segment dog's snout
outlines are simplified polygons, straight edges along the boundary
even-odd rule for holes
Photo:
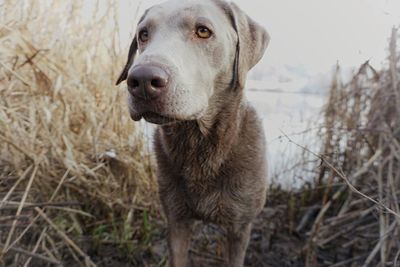
[[[163,68],[156,66],[138,66],[129,74],[127,82],[128,84],[129,92],[135,97],[145,100],[155,99],[161,96],[166,90],[168,84],[169,76],[167,72]]]

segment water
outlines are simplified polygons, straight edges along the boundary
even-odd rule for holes
[[[303,153],[307,156],[311,156],[300,147],[298,145],[306,147],[316,152],[318,152],[320,142],[317,135],[319,124],[321,120],[321,111],[326,98],[322,95],[316,94],[307,94],[296,92],[281,92],[264,90],[259,88],[256,90],[251,90],[247,91],[247,97],[257,110],[259,115],[262,119],[268,146],[267,154],[269,169],[270,183],[278,184],[287,189],[297,188],[306,182],[311,181],[314,177],[309,173],[305,171],[302,162],[304,158]],[[289,137],[295,144],[289,142]]]
[[[287,189],[298,188],[306,182],[312,181],[314,176],[305,170],[305,166],[302,163],[304,150],[293,143],[289,142],[288,137],[295,143],[317,152],[320,144],[317,135],[319,123],[321,120],[321,110],[325,101],[325,96],[318,94],[307,94],[299,92],[287,91],[267,90],[263,83],[250,83],[252,89],[246,91],[246,97],[256,109],[262,120],[266,136],[268,147],[267,154],[269,170],[269,181],[274,184],[278,184]],[[145,132],[145,136],[149,144],[149,148],[151,151],[152,135],[154,130],[154,126],[141,121]],[[309,168],[316,168],[315,163],[309,166]]]

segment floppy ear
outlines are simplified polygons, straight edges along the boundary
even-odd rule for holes
[[[238,37],[236,48],[236,53],[234,71],[234,78],[235,84],[239,84],[240,88],[244,88],[247,74],[249,70],[253,68],[261,59],[270,41],[270,37],[266,30],[242,11],[235,3],[229,3],[229,9],[224,8],[230,16],[233,27],[237,33]]]
[[[118,85],[123,81],[127,79],[128,72],[133,63],[134,59],[138,49],[138,45],[136,36],[135,36],[130,46],[129,52],[128,55],[128,59],[126,64],[118,79],[116,83],[116,85]],[[147,9],[139,20],[138,23],[139,24],[144,20],[148,13],[150,9],[151,8]]]
[[[136,36],[131,43],[128,55],[128,59],[126,64],[118,79],[116,83],[116,85],[118,85],[123,81],[127,79],[128,72],[130,68],[133,63],[138,47],[137,42]]]

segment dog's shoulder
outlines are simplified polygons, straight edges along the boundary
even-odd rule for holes
[[[262,118],[258,114],[256,110],[252,104],[246,100],[243,103],[241,109],[241,120],[239,126],[240,127],[239,132],[239,142],[243,142],[243,140],[248,140],[246,141],[260,143],[260,145],[265,145],[265,137],[263,123]]]

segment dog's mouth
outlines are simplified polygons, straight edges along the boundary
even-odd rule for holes
[[[166,124],[178,121],[174,118],[169,117],[158,114],[154,112],[145,112],[142,116],[146,121],[152,123],[161,125],[162,124]]]
[[[143,117],[147,122],[160,125],[172,124],[184,121],[190,121],[197,120],[205,114],[206,110],[205,108],[199,111],[192,114],[185,114],[177,112],[169,112],[163,109],[161,105],[154,106],[156,105],[151,106],[144,104],[140,102],[134,102],[131,98],[128,104],[129,112],[132,120],[136,121],[140,121]]]
[[[140,118],[144,118],[147,122],[160,125],[173,123],[174,122],[178,121],[176,118],[168,117],[155,112],[148,111],[141,114],[134,114],[136,115],[131,114],[131,116],[134,121],[138,121],[142,119]]]

